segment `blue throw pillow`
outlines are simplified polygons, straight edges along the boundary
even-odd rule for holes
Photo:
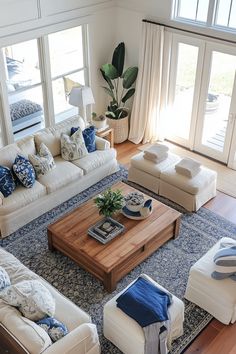
[[[32,165],[29,160],[24,157],[18,154],[13,165],[13,170],[15,174],[23,186],[27,188],[32,188],[35,182],[36,177],[34,169]]]
[[[53,317],[47,317],[43,319],[36,322],[36,324],[43,328],[48,334],[52,341],[55,342],[67,334],[68,334],[68,330],[66,326],[57,320]]]
[[[91,126],[83,130],[83,136],[85,143],[87,149],[89,153],[94,151],[96,150],[96,146],[95,139],[96,131],[94,126]],[[73,135],[78,129],[79,128],[73,127],[71,129],[71,135]]]
[[[4,197],[8,197],[14,191],[16,187],[16,184],[12,172],[8,167],[0,166],[0,192],[2,193]]]

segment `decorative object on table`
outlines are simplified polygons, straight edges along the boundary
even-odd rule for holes
[[[96,239],[100,242],[104,244],[105,244],[120,234],[125,230],[125,227],[121,224],[115,220],[109,217],[107,217],[101,220],[90,228],[88,230],[88,234]]]
[[[95,127],[98,131],[102,131],[106,129],[108,127],[107,123],[107,119],[105,115],[101,114],[103,115],[98,115],[94,112],[93,111],[92,116],[91,122],[94,127],[95,125]]]
[[[83,86],[79,87],[72,87],[69,98],[69,103],[74,106],[79,107],[79,114],[80,112],[85,122],[86,127],[88,125],[86,111],[86,106],[89,105],[93,104],[95,103],[92,91],[90,87],[86,86]]]
[[[95,203],[99,210],[99,214],[108,217],[110,217],[115,213],[120,210],[121,210],[125,203],[124,197],[119,189],[115,190],[113,190],[110,188],[103,193],[98,195],[94,200]]]
[[[131,192],[125,196],[125,199],[126,205],[125,205],[127,209],[133,212],[136,212],[140,210],[144,203],[145,199],[143,193],[139,192]]]
[[[126,101],[133,96],[136,88],[132,87],[136,80],[138,72],[138,67],[129,67],[123,72],[125,56],[125,46],[123,42],[122,42],[115,48],[112,59],[112,63],[107,63],[103,65],[100,70],[104,79],[105,79],[109,87],[103,87],[105,91],[112,99],[112,100],[108,106],[108,110],[105,114],[108,119],[108,123],[111,128],[114,128],[115,134],[114,138],[116,143],[120,143],[127,140],[128,134],[128,117],[129,109],[125,105]],[[122,86],[119,84],[122,83]]]
[[[151,215],[153,209],[152,206],[152,199],[148,199],[144,202],[143,206],[140,207],[139,211],[132,211],[129,209],[128,209],[127,205],[122,208],[122,213],[128,218],[136,220],[141,220],[145,219],[149,216]]]

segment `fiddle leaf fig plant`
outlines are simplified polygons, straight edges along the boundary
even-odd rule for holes
[[[124,67],[125,53],[125,46],[123,41],[115,48],[112,59],[112,63],[107,63],[103,65],[100,70],[104,79],[108,86],[102,86],[105,91],[112,99],[109,104],[107,109],[106,116],[113,119],[120,119],[126,117],[128,114],[128,109],[125,105],[126,101],[132,97],[135,93],[135,89],[133,86],[136,80],[138,73],[138,67],[130,67],[123,71]]]

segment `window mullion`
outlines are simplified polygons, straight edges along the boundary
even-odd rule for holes
[[[210,0],[209,3],[208,12],[207,21],[206,25],[208,26],[212,26],[214,24],[215,20],[215,14],[217,7],[217,5],[218,1],[216,0]]]
[[[234,0],[231,0],[229,12],[227,24],[228,28],[229,26],[230,20],[232,7],[233,1]]]
[[[197,0],[196,8],[195,17],[195,21],[197,21],[198,12],[199,4],[199,0]]]
[[[49,37],[45,36],[39,39],[39,52],[40,64],[40,68],[42,79],[42,85],[44,102],[45,124],[46,127],[50,126],[55,124],[55,119],[54,108],[53,99],[52,82],[51,75],[50,60],[49,47],[48,38]]]

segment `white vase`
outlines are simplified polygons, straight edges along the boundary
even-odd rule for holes
[[[103,120],[98,120],[100,121],[94,120],[92,118],[91,122],[93,126],[95,126],[96,129],[100,130],[105,129],[105,128],[107,125],[107,119]]]
[[[124,142],[128,137],[129,126],[128,123],[128,116],[125,117],[120,119],[115,119],[107,118],[107,122],[109,126],[109,127],[114,129],[114,143],[116,144]]]

